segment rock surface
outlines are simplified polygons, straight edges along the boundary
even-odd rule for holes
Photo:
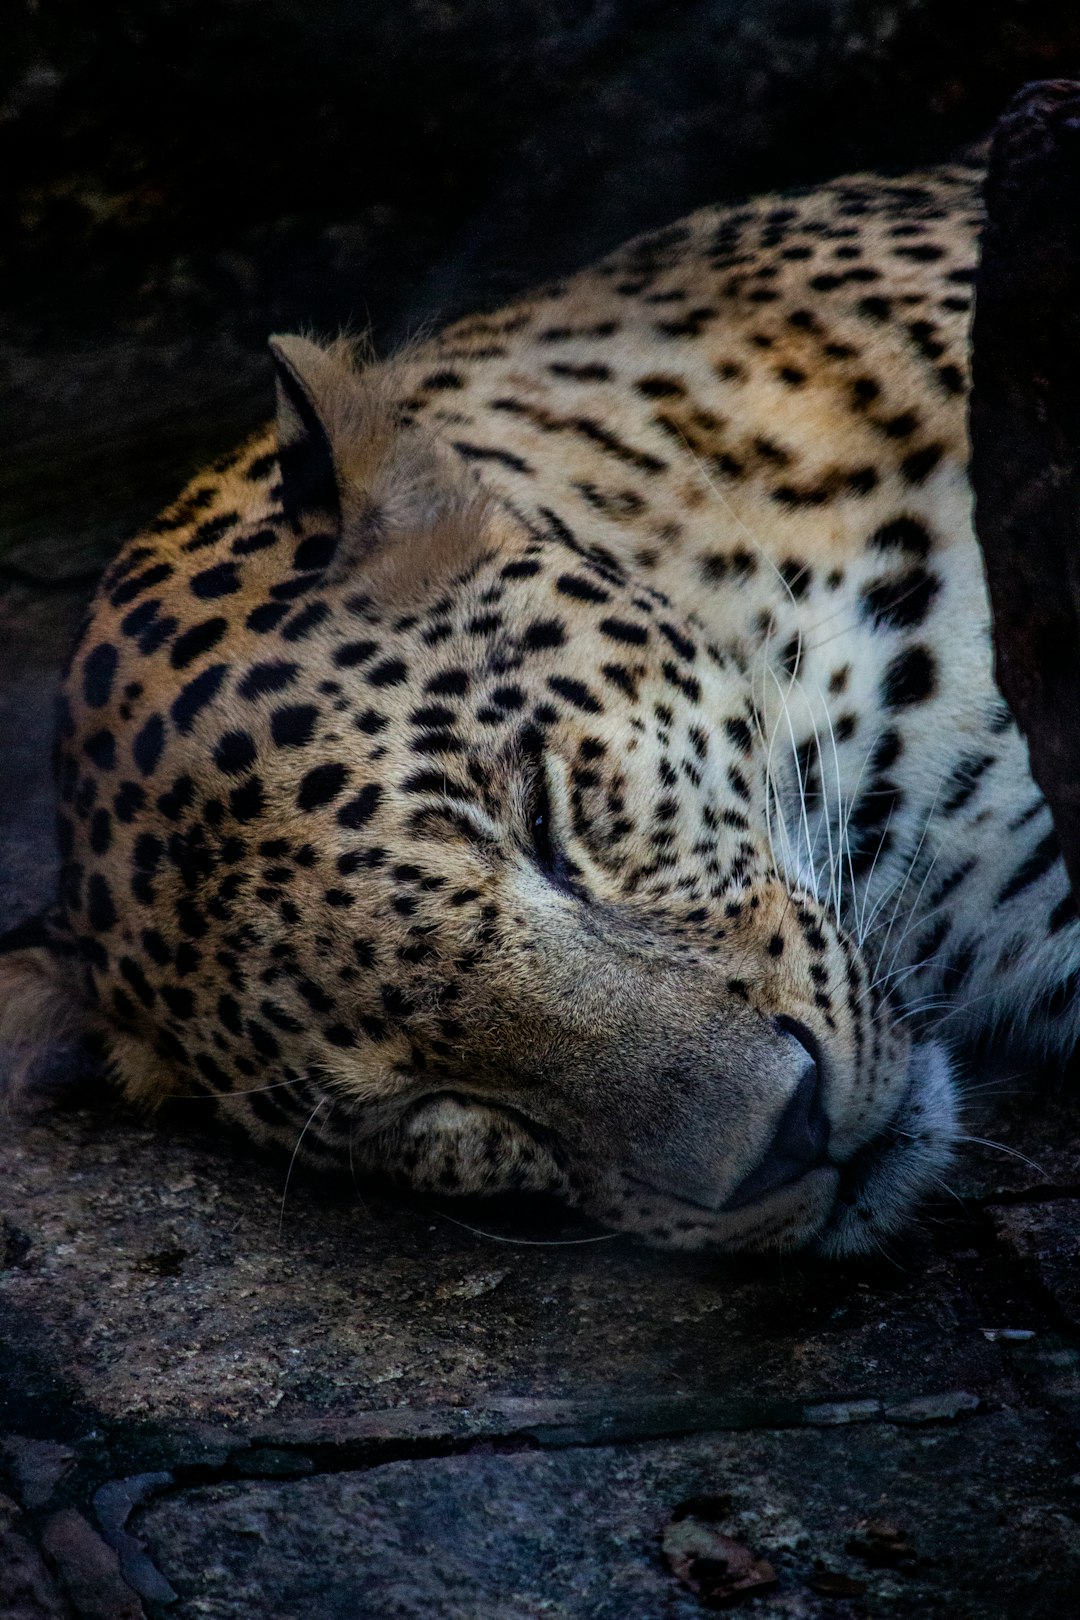
[[[765,1618],[839,1614],[998,1617],[1008,1613],[1059,1620],[1068,1583],[1080,1575],[1080,1538],[1059,1497],[1076,1458],[1044,1422],[1005,1411],[951,1428],[913,1435],[872,1426],[822,1435],[798,1431],[724,1435],[659,1445],[429,1459],[296,1481],[223,1484],[162,1500],[143,1513],[139,1530],[185,1594],[173,1611],[178,1620],[271,1612],[285,1620],[346,1616],[408,1620],[587,1616],[592,1620],[690,1620],[703,1612],[695,1596],[675,1583],[659,1553],[664,1524],[688,1497],[728,1498],[719,1520],[729,1535],[766,1553],[777,1583],[752,1599],[751,1613]],[[821,1576],[843,1576],[858,1606],[839,1605]],[[937,1508],[928,1514],[927,1489],[937,1492]]]

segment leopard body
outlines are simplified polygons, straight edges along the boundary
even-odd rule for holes
[[[958,1048],[986,1027],[1043,1052],[1075,1043],[1080,934],[1048,811],[1031,778],[1024,743],[994,685],[990,623],[966,472],[967,347],[979,216],[979,174],[949,166],[899,181],[859,175],[819,189],[698,213],[502,310],[464,319],[390,362],[361,364],[346,346],[278,341],[278,423],[208,471],[110,566],[67,673],[59,739],[62,879],[48,935],[0,965],[12,1002],[59,982],[101,1032],[127,1092],[149,1103],[197,1093],[263,1139],[441,1192],[549,1189],[609,1224],[682,1246],[868,1248],[889,1234],[941,1175],[958,1129]]]

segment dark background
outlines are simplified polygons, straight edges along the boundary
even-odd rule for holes
[[[264,338],[275,328],[370,328],[382,349],[462,310],[492,303],[536,280],[576,267],[622,239],[706,202],[867,166],[899,168],[947,157],[982,134],[1020,83],[1080,67],[1080,7],[1043,0],[849,0],[129,0],[98,7],[81,0],[23,0],[0,61],[0,358],[1,364],[0,556],[40,576],[84,571],[173,494],[182,477],[266,415],[270,397]]]

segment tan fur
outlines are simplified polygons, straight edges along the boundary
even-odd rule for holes
[[[328,584],[346,579],[364,564],[373,591],[384,601],[405,603],[434,583],[458,573],[497,542],[498,532],[508,521],[477,480],[466,475],[443,443],[425,427],[402,431],[400,412],[401,386],[393,368],[366,367],[354,344],[343,338],[323,349],[304,337],[284,335],[270,338],[271,353],[288,369],[322,423],[332,449],[342,521],[338,555],[326,576]],[[279,444],[293,443],[301,427],[279,385],[277,429]]]

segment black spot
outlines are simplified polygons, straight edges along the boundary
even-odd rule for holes
[[[554,619],[534,620],[521,637],[521,645],[528,652],[561,647],[566,641],[565,631],[561,621]]]
[[[511,470],[523,473],[531,473],[532,469],[524,459],[508,451],[492,447],[477,446],[457,439],[453,444],[466,460],[495,462]]]
[[[639,379],[635,386],[642,395],[647,398],[666,398],[683,396],[686,392],[685,386],[674,378],[656,375],[651,375]]]
[[[378,688],[390,687],[402,684],[408,676],[408,667],[401,659],[389,658],[372,668],[366,675],[368,683]]]
[[[85,754],[99,769],[106,770],[112,769],[115,764],[116,751],[114,735],[109,729],[101,729],[85,739],[83,746]]]
[[[222,663],[209,667],[184,686],[172,705],[170,713],[176,727],[183,734],[189,733],[199,712],[215,698],[229,665]]]
[[[93,814],[90,822],[89,837],[90,847],[95,853],[100,855],[106,853],[110,846],[112,838],[111,823],[112,818],[108,810],[99,807]]]
[[[292,684],[299,672],[299,666],[294,663],[274,661],[254,664],[238,684],[238,694],[246,700],[251,701],[262,695],[275,693]]]
[[[242,823],[248,823],[257,819],[265,812],[265,795],[261,779],[257,776],[253,776],[231,791],[229,798],[229,809],[235,820]]]
[[[662,321],[655,323],[655,330],[661,336],[697,338],[717,314],[717,310],[707,306],[700,306],[687,311],[684,315],[669,321]]]
[[[433,677],[425,684],[425,691],[434,696],[463,696],[469,691],[470,679],[466,671],[454,669]]]
[[[574,381],[587,382],[602,382],[610,379],[611,373],[610,368],[598,363],[551,363],[548,368],[553,375],[565,377]]]
[[[195,1007],[194,995],[186,988],[167,985],[162,987],[161,994],[162,999],[172,1016],[183,1022],[191,1018]]]
[[[1076,903],[1070,892],[1059,902],[1050,915],[1048,926],[1048,931],[1052,935],[1066,926],[1075,922],[1078,916]]]
[[[116,922],[117,915],[110,888],[104,876],[99,873],[95,873],[90,876],[87,886],[87,917],[91,928],[98,932],[107,932],[113,928]]]
[[[131,610],[121,621],[121,629],[127,637],[139,637],[155,620],[162,604],[160,598],[151,598]]]
[[[749,724],[742,718],[735,717],[725,720],[725,730],[729,738],[740,750],[744,755],[748,755],[752,747],[752,734]]]
[[[330,616],[330,609],[324,601],[313,601],[297,613],[282,627],[281,634],[283,640],[294,642],[304,639]]]
[[[946,787],[947,791],[942,801],[942,811],[947,817],[955,814],[966,805],[973,795],[983,775],[995,762],[997,756],[990,754],[963,758],[950,775]]]
[[[194,783],[189,775],[184,774],[176,778],[169,789],[158,797],[157,804],[159,811],[170,821],[178,821],[183,812],[194,800]]]
[[[104,707],[109,700],[118,661],[117,651],[110,643],[103,643],[94,647],[85,660],[83,672],[83,690],[86,704],[94,709]]]
[[[550,676],[547,683],[552,690],[583,712],[595,714],[603,712],[603,706],[584,683],[572,678],[559,676]]]
[[[240,580],[234,563],[222,562],[195,574],[189,582],[189,589],[195,597],[205,600],[211,600],[236,593],[240,588]]]
[[[351,830],[356,830],[365,825],[372,817],[381,799],[383,790],[378,783],[368,783],[358,793],[338,810],[338,823]]]
[[[870,582],[862,591],[862,607],[865,615],[879,625],[900,628],[910,628],[921,624],[940,588],[940,580],[920,566],[911,569],[901,575]]]
[[[887,320],[891,314],[892,307],[890,300],[884,297],[874,295],[860,299],[856,307],[859,314],[865,318],[878,323]]]
[[[468,792],[441,772],[425,770],[413,774],[400,783],[401,791],[408,793],[431,793],[441,795],[449,793],[464,798],[469,798]]]
[[[256,748],[250,733],[242,730],[232,730],[222,735],[215,750],[214,763],[219,770],[228,775],[239,775],[250,769],[256,758]]]
[[[337,537],[330,534],[318,534],[310,536],[299,543],[294,551],[293,568],[300,571],[311,571],[325,569],[334,557],[337,547]]]
[[[163,646],[179,627],[180,621],[176,616],[168,615],[160,618],[153,618],[137,639],[137,644],[141,653],[145,656],[150,656]]]
[[[131,824],[145,804],[145,792],[136,782],[126,781],[120,785],[114,799],[114,809],[118,820],[125,824]]]
[[[937,466],[943,456],[943,446],[936,444],[931,444],[908,455],[901,463],[901,471],[905,479],[912,484],[921,484]]]
[[[897,439],[910,437],[918,426],[918,418],[913,411],[905,411],[875,422],[875,426],[888,437]]]
[[[448,390],[461,390],[464,386],[464,380],[460,374],[450,369],[444,369],[432,373],[423,379],[421,387],[427,390],[439,391]]]
[[[297,794],[297,806],[302,810],[308,812],[328,804],[342,791],[350,775],[348,768],[343,764],[332,762],[314,768],[302,778]]]
[[[243,1024],[239,1005],[234,997],[228,994],[223,994],[218,998],[217,1009],[218,1016],[223,1027],[232,1035],[239,1036],[243,1034]]]
[[[678,656],[689,662],[696,658],[697,649],[695,643],[685,636],[673,625],[665,621],[659,621],[658,627],[661,633],[671,646]]]
[[[1000,892],[995,903],[1001,905],[1014,898],[1050,870],[1060,855],[1060,847],[1056,832],[1052,829],[1036,846],[1034,850],[1015,871]]]
[[[874,549],[881,551],[901,550],[921,559],[925,559],[931,550],[932,542],[930,534],[921,522],[909,516],[904,516],[890,521],[881,526],[870,535],[868,545]]]
[[[879,476],[875,468],[868,466],[850,470],[845,476],[844,481],[848,489],[857,496],[862,496],[871,492],[876,488],[879,481]]]
[[[944,250],[937,245],[927,242],[910,245],[898,246],[892,249],[894,256],[908,259],[919,262],[931,262],[944,257]]]
[[[378,735],[389,723],[388,717],[371,708],[369,708],[354,717],[354,724],[360,731],[367,735]]]
[[[781,563],[779,571],[792,596],[797,600],[802,599],[806,594],[813,580],[813,574],[809,564],[790,557]]]
[[[873,775],[877,775],[891,768],[902,752],[902,740],[898,731],[892,727],[881,733],[874,746],[871,756],[870,764]]]
[[[144,776],[152,775],[160,760],[164,744],[165,732],[164,723],[161,716],[157,713],[150,715],[136,735],[132,744],[132,755],[135,765]]]
[[[122,956],[118,964],[120,972],[144,1006],[151,1007],[156,999],[155,993],[137,962],[130,957]]]
[[[735,766],[729,766],[727,773],[729,783],[736,795],[745,802],[749,802],[752,797],[751,788],[744,775]]]
[[[254,608],[248,615],[245,626],[255,633],[264,634],[268,633],[277,627],[290,611],[289,603],[285,602],[269,602]]]
[[[270,717],[271,737],[277,747],[301,747],[310,742],[319,714],[317,707],[309,704],[297,704],[282,707],[273,711]]]
[[[161,838],[151,833],[142,833],[136,838],[133,851],[134,865],[141,870],[152,874],[159,866],[165,847]]]
[[[898,653],[888,666],[882,680],[882,701],[890,710],[907,707],[927,700],[934,694],[936,683],[936,666],[932,655],[925,647],[915,646]]]
[[[239,521],[239,512],[229,511],[210,519],[205,520],[197,526],[193,534],[183,545],[183,551],[189,553],[204,549],[213,544]]]
[[[573,598],[590,603],[602,604],[610,601],[610,593],[589,581],[576,576],[564,574],[559,577],[556,583],[560,593]]]
[[[612,640],[629,645],[645,645],[648,640],[648,631],[646,626],[609,617],[600,621],[600,630]]]
[[[171,952],[164,938],[157,929],[147,929],[142,932],[141,937],[143,948],[154,963],[159,966],[167,966],[171,961],[172,957]]]
[[[240,537],[233,541],[231,548],[232,554],[241,556],[253,554],[271,547],[278,543],[279,535],[270,529],[263,529],[253,534]]]
[[[111,593],[110,601],[113,606],[118,608],[133,600],[144,591],[170,578],[174,572],[173,565],[166,563],[158,563],[125,582]]]
[[[223,617],[216,617],[197,624],[179,636],[173,646],[170,659],[173,669],[183,669],[205,653],[214,648],[227,632],[229,622]]]

